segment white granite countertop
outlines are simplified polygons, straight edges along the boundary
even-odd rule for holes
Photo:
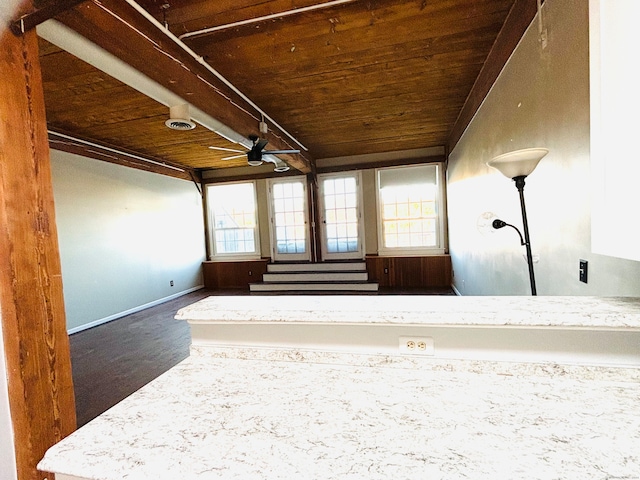
[[[64,479],[115,480],[264,480],[294,479],[317,480],[512,479],[525,480],[640,479],[640,368],[532,362],[516,363],[515,336],[506,336],[506,358],[511,362],[399,355],[397,334],[433,333],[436,351],[447,345],[446,336],[459,337],[468,329],[472,338],[479,336],[478,326],[491,340],[499,330],[529,336],[539,327],[553,339],[569,332],[587,342],[613,343],[603,356],[623,348],[633,357],[640,329],[640,299],[629,298],[557,297],[295,296],[281,297],[213,297],[182,309],[176,318],[188,321],[203,341],[193,344],[189,358],[51,448],[38,466]],[[366,336],[365,330],[383,331],[396,342],[382,353],[368,348],[362,351],[329,349],[331,342],[278,344],[275,336],[256,346],[251,336],[290,334],[300,343],[302,329],[312,337],[329,332]],[[438,328],[416,326],[451,325],[455,331],[438,334]],[[298,329],[277,328],[284,323],[302,326]],[[562,339],[558,349],[572,347]]]
[[[192,356],[50,449],[39,465],[40,469],[93,480],[304,479],[308,480],[397,479],[640,479],[640,375],[638,369],[611,369],[481,362],[441,362],[424,359],[394,362],[387,358],[333,359],[325,364],[319,352],[310,362],[301,352],[273,352],[268,360],[249,350],[228,350],[213,356],[193,352]]]
[[[287,296],[285,302],[282,297],[261,296],[231,297],[209,297],[179,311],[176,318],[196,323],[258,323],[351,324],[455,325],[496,326],[519,326],[614,329],[640,329],[640,299],[629,297],[573,297],[551,296],[478,297],[456,296],[335,296]]]

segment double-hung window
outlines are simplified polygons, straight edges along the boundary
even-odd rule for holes
[[[383,255],[416,255],[444,253],[443,245],[442,188],[440,164],[429,164],[377,169],[376,174],[378,196],[379,236],[379,253]]]
[[[207,186],[207,203],[210,233],[210,250],[212,258],[218,260],[244,259],[260,257],[256,201],[255,182],[243,182],[241,183],[217,184]]]

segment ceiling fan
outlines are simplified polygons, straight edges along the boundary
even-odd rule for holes
[[[256,135],[250,135],[249,138],[253,143],[251,149],[245,151],[221,147],[211,146],[209,148],[214,150],[218,150],[230,152],[236,152],[240,154],[222,158],[222,160],[230,160],[242,157],[246,155],[248,160],[248,164],[252,166],[259,166],[264,162],[262,155],[293,154],[299,154],[300,150],[295,149],[285,150],[263,150],[269,141],[265,138],[261,138]],[[276,171],[285,171],[289,168],[279,167],[276,163]]]

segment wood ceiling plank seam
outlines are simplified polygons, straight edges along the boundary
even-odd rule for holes
[[[354,68],[391,61],[400,62],[410,59],[425,58],[446,61],[446,56],[455,52],[459,54],[480,49],[485,59],[491,47],[496,34],[495,30],[484,30],[481,35],[461,37],[457,35],[453,38],[444,40],[431,37],[424,40],[416,40],[405,43],[401,48],[399,45],[387,46],[376,49],[375,57],[370,57],[343,52],[339,55],[329,56],[322,53],[323,62],[318,62],[318,55],[306,56],[304,63],[299,60],[294,63],[288,62],[278,63],[278,76],[293,75],[300,77],[312,77],[320,73],[330,73],[337,72],[345,68]],[[252,76],[255,82],[264,82],[273,77],[273,64],[257,66],[252,62]],[[223,71],[228,67],[228,63],[225,58],[225,62],[217,61]],[[234,78],[247,78],[234,72]]]
[[[252,5],[247,4],[243,5],[234,5],[225,9],[220,8],[219,2],[201,2],[196,8],[192,5],[184,7],[171,8],[167,10],[167,20],[174,25],[181,24],[185,30],[183,33],[187,33],[186,25],[191,25],[201,22],[205,22],[202,26],[194,29],[193,31],[200,30],[212,26],[206,24],[213,16],[217,21],[215,26],[231,24],[249,19],[259,18],[292,10],[293,8],[291,0],[279,0],[281,1],[259,2]],[[295,4],[295,8],[302,8],[327,2],[319,2],[316,0],[298,1]],[[339,4],[329,8],[335,9],[341,6]],[[302,11],[295,15],[304,15]]]
[[[418,68],[418,66],[425,66],[420,71],[427,72],[431,69],[440,69],[447,68],[446,65],[447,60],[454,59],[458,64],[462,64],[465,59],[473,58],[473,63],[481,64],[486,58],[486,52],[460,51],[446,55],[423,55],[412,58],[406,58],[398,60],[392,60],[392,55],[390,54],[389,59],[384,59],[386,64],[394,66],[396,70],[408,62],[417,65],[410,68]],[[318,71],[311,68],[307,70],[314,73],[305,73],[302,75],[292,75],[292,71],[283,68],[277,70],[284,76],[289,75],[290,81],[299,80],[316,80],[324,78],[331,78],[337,75],[332,72],[327,74],[327,69],[321,69]],[[253,75],[251,78],[240,75],[235,75],[235,81],[244,85],[247,87],[252,84],[259,83],[268,89],[269,84],[265,85],[266,82],[261,81],[272,76],[272,70],[253,70]],[[346,68],[336,74],[343,76],[345,71],[350,73],[360,71],[363,69],[362,65],[354,65],[353,62],[346,62]],[[379,70],[381,61],[376,64],[373,59],[369,64],[368,70],[373,71]],[[345,65],[334,65],[332,69],[337,68],[344,67]]]
[[[248,42],[247,37],[251,37],[250,42],[256,50],[280,47],[286,51],[293,41],[301,49],[307,41],[321,45],[328,43],[338,38],[344,43],[343,48],[367,49],[375,47],[385,42],[397,42],[404,38],[420,37],[424,35],[443,36],[459,33],[467,33],[483,27],[493,26],[498,31],[510,9],[503,8],[480,15],[469,16],[461,14],[462,9],[457,8],[448,13],[447,18],[431,16],[422,12],[417,15],[402,9],[402,15],[380,21],[372,26],[370,20],[359,13],[354,15],[353,21],[345,20],[339,23],[339,29],[333,28],[337,24],[326,21],[326,30],[316,25],[287,24],[282,26],[282,31],[272,32],[256,29],[251,30],[251,34],[245,36],[226,34],[213,35],[218,38],[199,40],[184,39],[197,50],[206,54],[212,53],[205,48],[208,45],[229,45],[229,51],[240,48]]]
[[[383,74],[389,77],[396,75],[400,78],[405,78],[407,69],[411,69],[425,75],[435,73],[450,71],[462,65],[472,68],[477,68],[476,75],[486,58],[486,53],[469,50],[446,54],[408,57],[400,59],[386,59],[382,62],[370,62],[357,65],[349,63],[329,69],[315,69],[309,68],[299,75],[293,72],[287,74],[285,69],[278,74],[284,76],[284,80],[277,82],[273,82],[273,74],[268,71],[253,70],[254,74],[251,78],[243,75],[235,75],[235,82],[243,85],[245,89],[252,90],[253,94],[257,92],[268,92],[264,96],[280,89],[281,84],[287,92],[290,88],[287,84],[291,82],[301,83],[306,82],[314,82],[307,87],[314,88],[315,82],[327,79],[342,78],[348,75],[377,74]],[[259,84],[260,88],[254,86]]]
[[[340,95],[338,102],[335,97],[332,102],[330,97],[319,97],[313,94],[306,97],[301,95],[298,103],[288,94],[286,106],[280,107],[281,111],[287,116],[289,124],[295,126],[297,117],[306,120],[309,116],[314,117],[313,112],[309,112],[308,107],[309,101],[322,106],[323,114],[325,121],[334,114],[343,118],[349,113],[345,111],[345,106],[355,107],[359,105],[372,105],[376,102],[382,104],[375,108],[387,109],[397,105],[399,97],[403,97],[403,92],[390,87],[387,91],[381,93],[370,91],[366,94],[360,94],[356,91]],[[419,88],[427,92],[432,89],[436,92],[441,91],[445,85],[454,83],[464,75],[456,75],[439,80],[437,89],[426,83]],[[451,90],[446,98],[462,105],[467,93],[466,89],[460,88],[457,93]],[[414,102],[436,101],[437,98],[425,92],[420,98],[415,98]],[[277,105],[284,105],[283,96],[274,94],[269,98],[274,102],[273,107]],[[467,75],[468,80],[473,82],[473,75]],[[346,88],[343,84],[334,86],[336,88]]]
[[[413,125],[418,125],[422,128],[432,127],[434,125],[446,125],[455,120],[460,106],[451,106],[447,110],[441,109],[437,115],[424,115],[420,108],[395,111],[387,114],[370,114],[358,116],[354,115],[347,118],[341,118],[331,119],[331,122],[321,121],[312,124],[302,123],[300,129],[301,132],[308,132],[319,131],[323,132],[323,140],[328,140],[327,136],[329,132],[335,132],[339,135],[343,133],[346,129],[350,130],[367,126],[376,126],[380,128],[388,129],[387,123],[391,123],[402,119],[403,128],[409,131]],[[326,128],[329,122],[332,128]]]
[[[419,77],[406,77],[406,72],[402,66],[390,66],[382,72],[378,70],[370,69],[366,71],[346,71],[338,76],[330,76],[320,75],[312,79],[290,78],[281,85],[268,84],[262,83],[263,87],[254,92],[254,96],[265,99],[272,99],[275,95],[299,91],[301,95],[308,95],[324,89],[332,95],[347,96],[349,91],[354,92],[362,92],[357,96],[371,94],[381,91],[389,91],[406,87],[406,91],[416,87],[423,88],[436,88],[446,82],[454,88],[458,86],[468,91],[482,66],[481,60],[477,59],[464,65],[452,66],[445,68],[428,69],[420,70],[418,61],[415,71],[420,73]],[[361,89],[360,84],[366,85],[366,89]],[[349,87],[348,92],[343,89]]]
[[[406,88],[404,85],[394,84],[384,92],[377,90],[366,91],[365,95],[357,92],[346,92],[339,97],[345,102],[359,102],[364,105],[375,104],[381,102],[387,102],[392,95],[395,104],[397,103],[449,102],[452,98],[458,98],[461,95],[454,95],[451,90],[443,86],[435,88],[430,86],[427,88],[420,82],[406,82]],[[327,92],[320,94],[314,92],[308,97],[308,101],[318,105],[323,105],[323,110],[330,114],[332,106],[331,97],[331,93]],[[286,109],[287,116],[296,115],[304,115],[308,110],[303,105],[298,108],[291,106]],[[288,94],[273,94],[274,103],[283,103],[288,102]],[[342,110],[341,105],[336,105],[334,110]],[[419,88],[424,91],[415,91]]]
[[[511,1],[506,0],[501,2],[494,1],[484,2],[468,2],[468,6],[460,5],[460,0],[453,5],[446,6],[443,2],[429,2],[428,7],[422,9],[414,2],[394,2],[396,6],[384,6],[384,2],[376,2],[382,6],[370,8],[371,4],[366,4],[362,2],[337,6],[332,9],[318,11],[300,15],[295,18],[288,17],[282,22],[266,21],[261,24],[254,24],[239,28],[235,28],[233,34],[237,36],[247,36],[256,31],[275,34],[274,30],[290,29],[292,24],[301,28],[312,26],[316,29],[319,22],[325,22],[329,31],[336,32],[338,28],[349,28],[352,24],[356,27],[370,27],[378,23],[398,19],[413,20],[420,15],[441,20],[446,15],[456,18],[460,18],[460,11],[472,12],[465,17],[471,18],[497,12],[503,12],[503,19],[507,14]],[[226,24],[230,24],[250,18],[256,18],[263,15],[238,15],[239,11],[234,10],[234,17],[223,23],[219,21],[214,25],[211,19],[202,16],[196,21],[173,18],[173,25],[180,24],[181,28],[191,32]],[[224,30],[219,33],[223,35],[228,32]],[[445,7],[437,9],[438,4]]]

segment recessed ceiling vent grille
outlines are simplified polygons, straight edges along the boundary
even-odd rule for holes
[[[169,128],[176,130],[191,130],[195,128],[196,124],[190,119],[189,108],[188,104],[179,105],[170,107],[170,118],[166,120],[165,125]]]

